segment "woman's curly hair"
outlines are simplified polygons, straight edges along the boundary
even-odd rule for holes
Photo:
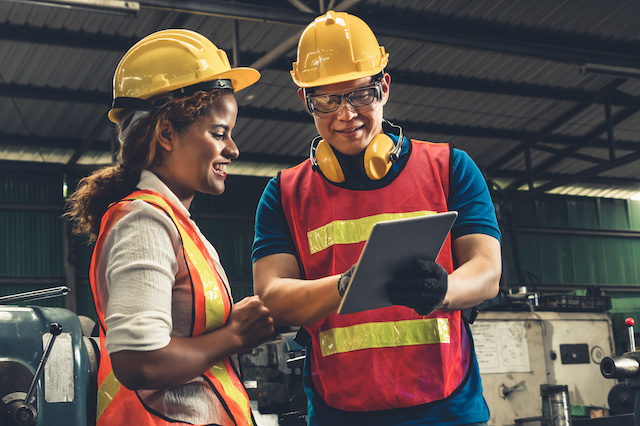
[[[149,113],[136,121],[121,143],[117,163],[97,170],[79,181],[76,189],[67,200],[67,212],[63,215],[73,222],[73,233],[89,235],[92,242],[98,235],[102,217],[110,205],[135,191],[142,170],[162,164],[162,150],[157,149],[161,126],[164,120],[170,123],[175,131],[182,133],[200,118],[210,113],[215,106],[218,99],[225,93],[231,93],[229,89],[216,89],[208,92],[201,91],[187,97],[173,99],[160,109]]]

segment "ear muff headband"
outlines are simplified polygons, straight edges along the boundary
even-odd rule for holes
[[[398,130],[399,137],[397,146],[390,137],[385,134],[379,134],[374,137],[367,147],[364,154],[364,169],[368,178],[372,180],[380,180],[388,173],[392,165],[398,158],[401,151],[404,140],[403,131],[401,126],[394,124],[385,119],[384,122]],[[344,173],[339,161],[330,145],[318,135],[311,143],[310,158],[313,170],[321,172],[325,178],[334,183],[342,183],[345,179]]]

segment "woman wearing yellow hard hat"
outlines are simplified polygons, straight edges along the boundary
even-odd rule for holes
[[[404,136],[402,128],[384,119],[383,111],[390,98],[391,76],[385,70],[390,59],[366,23],[349,13],[329,11],[311,22],[302,33],[291,74],[301,100],[312,117],[319,135],[311,143],[309,158],[297,166],[283,170],[267,184],[257,208],[253,252],[254,292],[262,297],[277,324],[302,326],[299,336],[307,342],[303,382],[308,401],[308,425],[399,425],[486,426],[491,414],[483,397],[479,369],[468,324],[473,316],[467,314],[476,305],[497,295],[501,269],[500,232],[486,182],[471,157],[447,144],[413,140]],[[362,263],[354,270],[375,222],[441,213],[458,210],[458,217],[437,258],[418,258],[401,265],[391,255],[403,248],[398,241],[379,257],[379,264],[392,265],[385,271],[383,288],[360,287],[366,309],[338,314],[344,295],[350,296],[348,286],[352,275],[361,272]],[[429,239],[431,235],[413,235],[406,240]]]
[[[254,421],[246,392],[239,376],[236,355],[264,342],[274,334],[273,322],[268,310],[256,295],[233,304],[228,281],[216,251],[199,230],[188,211],[196,191],[219,196],[225,189],[226,168],[239,153],[231,134],[236,122],[238,107],[233,93],[257,82],[260,73],[251,68],[231,68],[226,54],[205,37],[193,31],[177,29],[160,31],[143,38],[124,55],[116,70],[113,82],[114,98],[109,117],[119,127],[120,159],[116,165],[98,170],[79,182],[78,188],[70,198],[68,217],[75,221],[75,231],[90,234],[95,241],[90,278],[99,323],[101,355],[98,374],[97,425],[254,425]]]

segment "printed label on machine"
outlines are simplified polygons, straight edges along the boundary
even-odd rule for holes
[[[50,403],[67,402],[73,402],[74,398],[74,355],[72,347],[72,337],[70,333],[61,333],[56,339],[52,348],[44,369],[44,392],[45,400]],[[52,336],[49,332],[43,335],[43,347],[46,348]]]
[[[471,327],[474,339],[476,353],[481,373],[503,373],[530,372],[529,352],[526,337],[525,321],[496,322],[492,321],[476,321]]]

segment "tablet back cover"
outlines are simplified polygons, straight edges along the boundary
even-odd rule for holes
[[[392,305],[388,298],[385,286],[390,281],[394,272],[408,265],[416,258],[435,260],[440,252],[446,237],[457,217],[457,211],[451,211],[430,215],[400,219],[376,223],[364,247],[354,272],[338,310],[338,314],[345,314],[383,307]]]

